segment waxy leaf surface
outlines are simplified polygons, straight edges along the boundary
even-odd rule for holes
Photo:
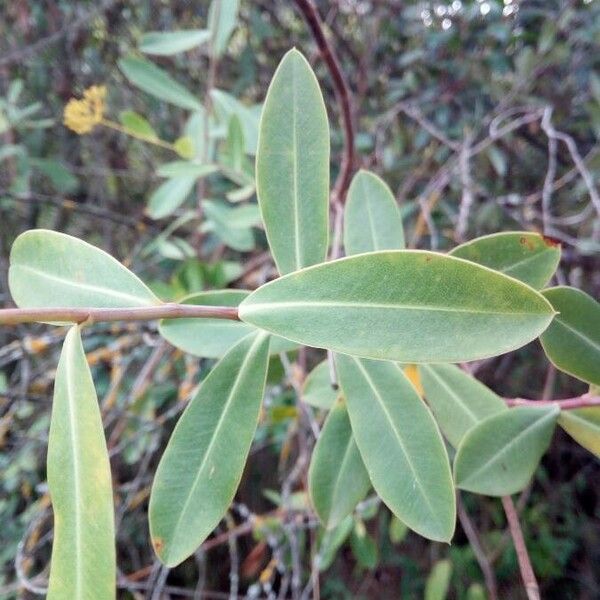
[[[240,304],[240,316],[242,320],[303,344],[364,357],[413,363],[428,362],[460,362],[497,355],[522,346],[536,337],[547,327],[553,316],[552,307],[541,295],[528,286],[482,266],[456,258],[430,252],[404,250],[362,254],[307,268],[280,278],[261,287]]]
[[[476,493],[493,496],[503,496],[513,494],[525,488],[533,475],[543,454],[549,446],[559,412],[558,407],[545,405],[538,407],[525,406],[513,408],[490,417],[482,421],[468,432],[462,440],[457,452],[454,464],[454,475],[456,484],[459,488]]]
[[[78,325],[69,330],[65,339],[57,370],[48,445],[47,475],[54,516],[54,532],[48,595],[48,600],[87,599],[109,600],[116,598],[116,566],[113,497],[109,459],[96,392],[82,346]]]
[[[560,245],[553,241],[537,233],[525,232],[503,232],[477,238],[453,249],[450,254],[488,267],[520,280],[537,289],[544,287],[557,269],[561,254]]]
[[[442,439],[432,415],[398,365],[390,362],[366,360],[344,355],[336,355],[336,363],[342,389],[347,402],[353,434],[375,490],[394,514],[416,532],[432,540],[449,541],[454,533],[456,512],[454,490],[447,453]]]
[[[350,186],[345,206],[344,221],[344,247],[347,255],[359,254],[372,251],[392,249],[401,249],[405,247],[402,219],[395,199],[391,191],[384,181],[373,173],[361,170],[354,177]]]
[[[590,296],[580,290],[570,287],[562,286],[544,290],[543,294],[558,313],[551,325],[543,334],[540,339],[546,355],[557,368],[591,384],[600,385],[600,304]]]
[[[266,97],[260,124],[256,166],[257,193],[267,236],[272,253],[280,273],[284,274],[324,260],[328,249],[329,187],[329,157],[330,149],[328,121],[324,101],[315,76],[306,59],[295,49],[286,54],[275,72]]]
[[[312,456],[309,473],[309,491],[314,508],[324,526],[328,529],[335,527],[348,515],[365,496],[370,487],[370,480],[353,436],[347,409],[344,401],[340,399],[334,406],[328,416],[321,431]]]
[[[156,554],[166,566],[175,566],[192,554],[218,524],[232,501],[240,481],[256,428],[265,384],[269,350],[269,338],[261,333],[246,336],[224,356],[207,377],[177,423],[157,469],[150,498],[149,514],[151,537]]]
[[[484,385],[455,365],[445,364],[430,365],[419,365],[420,380],[424,389],[426,399],[444,435],[453,446],[457,447],[468,430],[487,417],[507,409],[503,400]]]
[[[161,302],[136,276],[110,255],[98,248],[76,238],[57,232],[40,229],[25,232],[16,239],[11,250],[9,276],[9,286],[15,303],[22,308],[63,307],[75,308],[91,307],[104,308],[155,306]]]

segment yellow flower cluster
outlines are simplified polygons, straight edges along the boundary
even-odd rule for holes
[[[84,91],[83,99],[71,98],[65,107],[64,112],[63,121],[66,126],[80,135],[91,132],[94,127],[102,122],[105,110],[106,86],[92,86]]]

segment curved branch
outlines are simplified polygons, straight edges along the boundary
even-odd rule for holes
[[[327,39],[325,35],[321,18],[312,0],[295,0],[298,8],[302,13],[309,27],[332,79],[336,98],[340,111],[340,120],[344,134],[344,147],[341,167],[332,192],[333,203],[343,204],[349,186],[354,164],[354,141],[353,108],[352,96],[348,84],[341,68],[334,48]]]

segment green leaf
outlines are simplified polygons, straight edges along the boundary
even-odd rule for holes
[[[242,126],[239,117],[234,113],[229,120],[227,138],[227,152],[228,166],[235,171],[242,172],[244,167],[245,157],[245,144]]]
[[[238,321],[220,319],[164,319],[159,322],[159,331],[162,337],[177,348],[196,356],[208,358],[220,358],[246,336],[257,330],[253,327]],[[183,304],[191,304],[213,306],[237,306],[249,293],[242,290],[212,290],[189,295],[179,301]],[[296,348],[296,344],[278,337],[274,337],[271,342],[271,353],[276,354]]]
[[[435,563],[427,579],[425,589],[424,600],[445,600],[447,596],[452,572],[452,564],[448,559],[438,561]]]
[[[214,368],[202,384],[195,398],[190,402],[175,428],[157,469],[150,498],[149,517],[152,542],[157,555],[164,564],[171,567],[180,563],[193,553],[217,525],[226,512],[237,490],[257,425],[267,372],[269,337],[259,333],[247,336],[229,351]]]
[[[552,363],[560,370],[591,384],[600,385],[600,304],[590,296],[579,290],[569,287],[561,286],[548,289],[542,292],[546,298],[559,313],[549,327],[540,338],[544,351]]]
[[[177,139],[173,144],[174,149],[177,154],[181,157],[185,159],[192,159],[195,154],[194,144],[191,138],[186,136],[184,136]]]
[[[51,159],[29,158],[29,163],[43,174],[48,177],[56,190],[63,193],[71,193],[78,188],[79,182],[77,178],[72,174],[70,170],[57,160]]]
[[[207,42],[211,37],[211,32],[208,30],[197,30],[186,30],[167,32],[156,31],[144,33],[141,37],[139,44],[139,50],[145,54],[168,56],[189,50]]]
[[[219,120],[224,126],[228,126],[232,116],[235,115],[239,118],[243,132],[246,153],[252,156],[256,154],[259,127],[260,107],[258,111],[255,107],[249,107],[243,104],[235,97],[221,90],[213,89],[211,92],[211,98],[214,104],[215,111]]]
[[[460,362],[488,357],[518,348],[538,336],[548,325],[553,315],[552,307],[541,295],[522,283],[481,266],[456,258],[425,251],[385,251],[358,255],[311,267],[275,280],[259,288],[240,304],[240,316],[244,321],[300,343],[359,356],[413,363],[428,362]]]
[[[443,433],[450,443],[456,448],[466,433],[480,421],[491,415],[508,410],[503,400],[484,385],[454,365],[438,364],[440,365],[419,365],[419,373],[427,401]]]
[[[54,512],[54,537],[47,599],[52,600],[91,598],[109,600],[116,597],[116,565],[113,497],[109,459],[99,407],[92,379],[82,346],[78,325],[69,330],[65,339],[57,370],[48,445],[47,471],[48,485]]]
[[[332,408],[339,394],[338,390],[332,386],[330,368],[327,359],[320,363],[309,373],[304,382],[302,398],[304,402],[314,407],[328,410]]]
[[[562,411],[558,419],[558,423],[575,441],[598,457],[600,457],[600,407],[591,407],[574,410]]]
[[[124,111],[120,113],[119,117],[122,124],[128,131],[136,135],[151,139],[158,139],[158,136],[150,124],[144,117],[133,111],[129,110],[130,111]]]
[[[377,567],[379,556],[377,545],[373,539],[367,532],[363,521],[356,521],[350,540],[353,554],[361,568],[372,570]]]
[[[14,302],[22,308],[65,307],[71,308],[84,307],[109,308],[150,306],[160,304],[158,298],[131,272],[107,253],[79,239],[53,231],[39,229],[25,232],[16,239],[11,250],[9,276],[9,285]]]
[[[216,165],[210,164],[199,164],[187,161],[173,161],[175,162],[166,163],[160,166],[157,170],[157,176],[173,178],[180,177],[194,177],[197,179],[204,177],[217,172],[218,168]]]
[[[331,410],[321,431],[312,456],[309,472],[309,490],[312,503],[319,518],[327,530],[336,527],[356,506],[366,495],[370,487],[370,480],[353,437],[347,409],[344,402],[340,399]]]
[[[182,205],[188,197],[198,178],[196,175],[184,175],[171,178],[162,183],[150,196],[146,210],[147,215],[153,219],[160,219],[170,215]]]
[[[318,82],[310,66],[301,53],[294,49],[286,54],[276,70],[268,90],[261,119],[256,164],[257,193],[267,236],[272,253],[280,273],[284,274],[324,260],[328,251],[329,185],[329,128],[325,106]]]
[[[390,540],[395,544],[399,544],[404,541],[409,530],[407,526],[399,519],[393,514],[392,517],[389,528],[389,532]]]
[[[373,173],[361,169],[354,177],[350,186],[344,214],[344,244],[346,255],[350,255],[379,250],[401,249],[405,246],[402,220],[398,206],[391,191],[384,181]]]
[[[212,0],[209,10],[208,21],[208,28],[212,36],[211,51],[214,57],[218,57],[222,55],[226,49],[231,35],[236,25],[238,9],[239,9],[239,0]]]
[[[524,489],[533,475],[543,454],[549,446],[559,412],[558,407],[545,405],[538,407],[525,406],[513,408],[483,420],[465,435],[458,449],[454,464],[454,475],[456,484],[459,488],[476,493],[494,496],[503,496],[513,494]]]
[[[321,539],[316,561],[319,571],[325,571],[331,566],[338,550],[350,536],[354,526],[354,520],[352,516],[348,516],[336,527],[330,530],[326,530]]]
[[[255,206],[250,208],[251,205],[236,207],[229,206],[222,202],[209,200],[203,200],[203,208],[208,219],[207,223],[210,227],[226,245],[241,252],[249,251],[253,249],[255,245],[255,239],[251,228],[253,224],[257,224],[260,218]],[[247,218],[249,212],[252,212],[255,218],[249,221]],[[242,214],[242,219],[237,218],[240,211]]]
[[[454,533],[456,513],[454,490],[445,446],[432,415],[398,365],[394,363],[359,359],[343,355],[336,355],[339,378],[347,403],[353,434],[375,490],[391,511],[409,527],[424,537],[440,541],[449,541]]]
[[[128,57],[118,61],[119,68],[131,83],[147,93],[161,100],[188,110],[203,110],[202,104],[184,87],[172,78],[168,73],[151,62],[142,58]]]
[[[561,252],[560,244],[537,233],[525,232],[503,232],[477,238],[453,249],[449,254],[483,265],[520,280],[536,289],[540,289],[546,285],[556,270],[560,260]]]

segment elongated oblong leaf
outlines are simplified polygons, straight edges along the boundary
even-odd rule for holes
[[[600,458],[600,407],[590,407],[574,410],[562,411],[558,420],[559,425],[579,444]]]
[[[198,393],[188,406],[176,426],[158,467],[152,488],[149,510],[150,528],[153,546],[160,560],[167,566],[175,566],[191,555],[217,525],[226,512],[238,487],[256,428],[264,390],[268,359],[269,338],[260,332],[245,337],[225,355],[203,382]]]
[[[524,406],[510,409],[483,420],[465,435],[458,449],[454,464],[454,475],[456,484],[459,488],[476,493],[494,496],[503,496],[513,494],[521,490],[526,486],[533,475],[543,454],[549,446],[559,412],[557,406],[544,406],[536,407]]]
[[[16,239],[11,250],[9,276],[9,286],[15,303],[22,308],[59,307],[90,307],[107,308],[152,306],[160,303],[157,297],[131,272],[115,259],[100,249],[76,238],[57,232],[41,229],[26,231]]]
[[[457,447],[467,431],[488,416],[507,410],[506,406],[503,400],[484,385],[455,365],[440,364],[436,365],[419,365],[419,373],[427,401],[444,435],[453,446]]]
[[[398,206],[392,192],[383,180],[373,173],[361,169],[354,177],[350,186],[344,214],[344,247],[347,255],[359,254],[372,251],[394,249],[402,249],[405,245],[402,220]]]
[[[54,535],[48,593],[47,598],[53,600],[96,598],[100,600],[109,600],[116,597],[116,570],[114,516],[110,467],[100,412],[93,383],[81,342],[78,326],[73,326],[67,334],[57,369],[48,446],[47,473],[48,483],[54,514]]]
[[[344,402],[341,398],[334,406],[329,414],[321,431],[312,456],[309,472],[309,490],[312,502],[319,518],[327,529],[335,527],[348,515],[365,496],[370,487],[370,480],[353,436],[347,409]]]
[[[156,31],[144,33],[141,38],[139,44],[140,51],[147,54],[168,56],[189,50],[206,42],[211,39],[211,32],[208,30],[181,30],[165,32]]]
[[[327,359],[320,363],[309,373],[304,382],[302,400],[308,404],[316,408],[331,409],[340,392],[332,385],[330,369]]]
[[[540,334],[549,324],[553,315],[552,307],[539,293],[522,283],[479,265],[456,258],[430,252],[405,250],[362,254],[315,266],[282,277],[259,288],[240,304],[240,317],[247,322],[300,343],[359,356],[413,363],[428,362],[459,362],[492,356],[520,347]]]
[[[246,336],[256,331],[254,327],[238,321],[219,319],[164,319],[159,322],[159,332],[166,340],[179,349],[196,356],[208,358],[219,358]],[[179,301],[183,304],[192,304],[212,306],[237,306],[248,295],[248,291],[238,290],[213,290],[192,294]],[[295,343],[279,337],[273,337],[270,346],[271,353],[275,354],[291,350],[297,347]]]
[[[569,287],[562,286],[544,290],[543,295],[547,298],[558,313],[551,325],[540,338],[544,350],[547,356],[557,368],[582,380],[595,385],[600,385],[600,304],[590,296],[579,290]]]
[[[561,256],[560,244],[537,233],[527,232],[503,232],[477,238],[453,249],[450,254],[470,261],[478,263],[518,279],[537,289],[544,287],[548,282],[556,270]]]
[[[272,253],[280,273],[284,274],[324,260],[328,249],[329,141],[329,129],[325,104],[314,73],[301,53],[294,49],[286,54],[277,69],[268,90],[260,124],[256,168],[257,193],[267,236]]]
[[[188,110],[203,110],[202,105],[195,96],[175,80],[165,71],[150,61],[135,57],[128,57],[118,61],[119,68],[132,84],[151,95],[161,100]]]
[[[375,490],[392,512],[412,529],[426,538],[448,542],[454,533],[456,512],[454,491],[448,458],[444,444],[432,415],[398,365],[390,362],[366,360],[343,355],[336,355],[339,378],[347,403],[353,434]]]
[[[208,26],[211,33],[211,51],[215,57],[221,56],[226,49],[229,39],[236,25],[237,15],[239,8],[239,0],[212,0],[209,11],[208,22]]]

